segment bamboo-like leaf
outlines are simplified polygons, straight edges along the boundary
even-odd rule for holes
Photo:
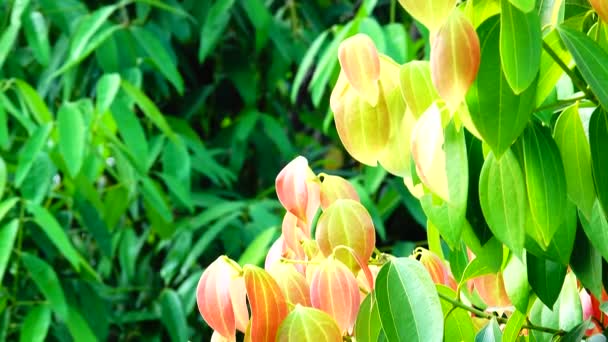
[[[41,342],[45,341],[51,321],[51,311],[48,305],[40,305],[32,308],[28,313],[23,322],[21,330],[19,342]]]
[[[120,88],[121,79],[119,74],[114,73],[112,74],[106,74],[101,77],[97,83],[96,90],[96,108],[99,115],[103,114],[107,110],[109,109],[113,102]]]
[[[49,64],[51,51],[48,36],[48,25],[44,16],[38,11],[32,11],[26,14],[24,24],[25,35],[29,45],[36,59],[41,65],[46,66]]]
[[[414,259],[408,258],[396,258],[385,264],[378,274],[376,281],[376,295],[380,319],[382,327],[388,341],[417,341],[431,342],[443,340],[444,326],[441,305],[436,289],[429,275],[422,265]]]
[[[553,236],[565,218],[564,214],[567,208],[567,190],[564,167],[561,158],[558,147],[546,129],[534,125],[527,128],[522,139],[525,175],[528,199],[531,215],[540,239],[539,244],[545,247],[549,245]]]
[[[578,103],[569,107],[563,111],[555,125],[553,134],[555,141],[559,148],[565,171],[568,192],[568,196],[589,219],[595,198],[595,190],[591,168],[591,154],[590,149],[578,109]]]
[[[16,187],[20,187],[30,170],[36,158],[47,142],[52,126],[51,124],[45,124],[37,128],[23,146],[19,154],[18,165],[15,174],[14,182]]]
[[[249,337],[251,341],[270,342],[276,340],[278,330],[280,325],[288,314],[288,310],[287,303],[278,284],[266,271],[256,266],[246,265],[243,270],[247,293],[251,309],[251,326],[246,338]]]
[[[495,19],[489,19],[478,28],[481,44],[481,61],[478,76],[468,93],[466,99],[472,122],[484,141],[490,146],[496,157],[500,158],[505,151],[514,143],[524,130],[533,110],[536,84],[534,83],[526,90],[518,95],[513,92],[508,83],[500,66],[499,43],[499,22]]]
[[[5,271],[8,265],[11,253],[13,252],[13,247],[16,239],[19,226],[19,222],[18,219],[14,219],[0,227],[0,283],[1,283]]]
[[[301,86],[302,86],[306,76],[310,69],[314,61],[315,56],[318,54],[323,44],[326,40],[329,31],[327,30],[319,34],[312,43],[306,52],[300,63],[299,62],[298,70],[294,78],[292,87],[290,95],[290,99],[292,103],[296,103]]]
[[[24,81],[17,79],[19,80],[15,80],[15,84],[16,84],[21,96],[27,105],[37,122],[40,124],[50,123],[53,119],[53,117],[45,103],[38,93],[34,88]]]
[[[526,6],[523,9],[515,4],[513,0],[501,0],[500,51],[502,65],[504,74],[511,88],[515,94],[519,94],[526,90],[533,82],[537,77],[540,66],[540,62],[542,47],[542,37],[541,33],[540,20],[537,13]],[[534,9],[534,1],[528,1]]]
[[[230,11],[235,1],[233,0],[222,0],[218,1],[215,1],[211,7],[210,7],[201,29],[201,42],[198,53],[198,59],[200,63],[204,62],[209,53],[213,51],[214,47],[216,46],[230,19]]]
[[[583,33],[569,28],[563,24],[558,27],[558,31],[564,43],[572,55],[577,66],[585,80],[605,110],[608,110],[608,87],[605,86],[605,80],[608,79],[608,52],[604,51],[601,46]]]
[[[84,54],[87,46],[93,37],[112,14],[118,7],[118,5],[109,5],[100,8],[82,19],[77,27],[75,32],[72,37],[68,59],[68,63],[74,61],[80,60]]]
[[[97,341],[97,338],[87,322],[79,311],[73,306],[68,306],[68,316],[66,320],[66,324],[74,341],[93,342]]]
[[[438,93],[444,100],[452,112],[458,109],[472,83],[476,79],[480,64],[480,42],[474,28],[467,18],[458,10],[454,10],[436,34],[432,43],[430,61],[432,81]]]
[[[608,112],[598,107],[593,113],[589,122],[589,140],[591,152],[591,156],[593,175],[593,179],[595,186],[597,197],[605,213],[608,212],[608,178],[604,176],[608,166],[608,156],[603,146],[608,146],[608,118]]]
[[[493,234],[519,257],[522,255],[525,241],[525,227],[527,199],[523,173],[515,155],[508,149],[498,161],[492,153],[487,156],[482,169],[479,184],[479,199],[484,216]]]
[[[76,271],[80,271],[81,263],[85,262],[73,245],[65,231],[59,224],[53,215],[45,208],[39,205],[32,203],[27,203],[27,210],[33,214],[35,223],[41,228],[59,251],[70,263]]]
[[[177,293],[174,290],[166,289],[161,293],[160,298],[162,321],[163,325],[167,328],[172,341],[188,341],[188,328],[186,324],[186,319],[182,305],[182,303]]]
[[[331,316],[320,310],[299,305],[296,305],[292,312],[288,315],[280,326],[277,335],[277,342],[317,342],[321,341],[332,342],[338,342],[342,341],[342,335],[339,328]]]
[[[183,95],[184,89],[184,82],[175,63],[170,56],[166,48],[158,39],[155,35],[148,30],[144,28],[136,26],[131,26],[131,32],[135,38],[135,39],[152,60],[152,61],[155,66],[166,79],[170,81],[180,95]]]
[[[69,174],[74,178],[78,175],[83,163],[86,138],[86,129],[79,106],[74,103],[64,103],[60,108],[58,114],[57,125],[59,136],[59,150],[66,164]]]
[[[31,254],[23,252],[20,256],[21,260],[30,274],[33,280],[40,291],[48,301],[52,310],[62,319],[65,320],[68,318],[68,308],[64,294],[64,293],[57,275],[50,265],[49,265],[43,260]]]

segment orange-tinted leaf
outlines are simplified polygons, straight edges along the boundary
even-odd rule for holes
[[[442,124],[442,113],[435,103],[418,119],[412,134],[411,147],[411,151],[414,162],[415,161],[417,174],[422,183],[434,193],[448,203],[449,199],[448,183],[446,165],[446,155],[443,149],[444,139],[444,132]]]
[[[322,173],[318,175],[321,181],[320,190],[321,207],[325,209],[339,199],[351,199],[356,201],[360,200],[358,195],[352,184],[345,179],[339,176],[329,175]]]
[[[390,93],[386,93],[386,100],[388,105],[391,124],[391,127],[387,144],[384,151],[379,159],[379,163],[391,174],[402,177],[410,173],[410,136],[413,125],[414,119],[410,112],[406,111],[406,106],[399,87],[395,87]],[[398,69],[395,69],[396,73],[398,73]]]
[[[269,273],[258,267],[250,265],[245,265],[243,269],[247,293],[251,309],[251,325],[249,335],[252,341],[269,342],[276,340],[278,328],[281,323],[288,313],[288,308],[287,303],[279,286]]]
[[[229,264],[230,260],[226,256],[221,256],[211,263],[203,273],[197,286],[197,303],[199,311],[206,322],[212,328],[220,335],[230,340],[234,340],[236,331],[236,322],[230,290],[233,279],[238,278],[239,274],[235,267]]]
[[[216,331],[214,331],[210,340],[210,342],[230,342],[235,341],[235,338],[231,339],[226,338]]]
[[[456,111],[477,75],[480,62],[480,46],[477,34],[473,26],[460,11],[455,10],[434,37],[431,50],[430,63],[432,80],[439,94],[444,100],[452,111]]]
[[[429,273],[434,283],[444,285],[450,287],[454,286],[453,289],[456,290],[455,286],[455,282],[448,267],[437,255],[430,251],[423,248],[417,248],[414,253],[419,259],[422,264]]]
[[[309,193],[307,180],[314,175],[309,167],[306,158],[299,156],[293,160],[283,168],[277,177],[275,182],[277,195],[282,205],[290,212],[302,220],[307,221],[307,209],[309,201]]]
[[[317,309],[296,305],[295,309],[289,314],[279,328],[277,339],[278,342],[342,342],[342,335],[340,329],[333,318],[326,313]]]
[[[322,253],[326,256],[331,255],[336,247],[341,246],[350,247],[359,258],[364,262],[369,259],[375,246],[375,229],[370,215],[363,205],[356,201],[349,199],[341,199],[336,201],[323,212],[318,220],[315,235],[317,242]],[[358,270],[359,266],[357,260],[351,255],[349,251],[341,249],[335,252],[337,258],[343,262],[353,270]]]
[[[313,307],[317,308],[324,311],[334,318],[343,333],[350,330],[354,325],[360,304],[360,296],[357,281],[353,274],[345,265],[335,258],[330,257],[321,263],[314,275],[311,285],[311,300]]]
[[[456,6],[457,0],[399,0],[399,2],[402,6],[410,15],[423,24],[431,31],[434,31],[442,25]]]
[[[245,282],[243,277],[239,276],[232,281],[230,285],[230,292],[236,326],[236,329],[244,333],[246,330],[249,323],[249,312],[246,299],[246,287]]]
[[[602,20],[606,23],[608,23],[608,1],[604,0],[590,0],[590,2],[592,6]]]
[[[288,302],[292,304],[299,304],[307,306],[311,306],[310,299],[310,292],[308,284],[304,275],[297,270],[292,264],[281,263],[279,262],[274,265],[269,271],[270,274],[277,282]]]
[[[338,55],[340,65],[346,77],[350,84],[360,97],[364,98],[372,107],[377,105],[379,94],[378,80],[380,76],[380,64],[378,52],[372,40],[366,34],[358,34],[344,40],[339,46]]]
[[[498,273],[496,274],[490,274],[478,277],[473,280],[474,288],[485,303],[491,308],[504,308],[512,305],[506,292],[502,273]]]

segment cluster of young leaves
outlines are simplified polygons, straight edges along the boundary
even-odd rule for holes
[[[366,262],[384,264],[358,310],[356,320],[345,320],[350,314],[312,302],[312,306],[328,313],[331,319],[297,305],[296,294],[318,296],[314,285],[321,272],[315,269],[309,290],[282,285],[265,271],[232,265],[233,275],[216,282],[210,270],[199,282],[199,308],[207,322],[214,319],[205,308],[210,297],[221,298],[227,314],[218,316],[224,324],[227,317],[241,315],[242,325],[232,325],[254,341],[254,334],[264,333],[262,340],[318,340],[329,335],[337,321],[343,336],[353,336],[358,341],[404,341],[477,340],[482,341],[555,340],[605,340],[605,288],[608,284],[608,199],[603,167],[607,154],[601,150],[608,141],[608,60],[607,11],[605,1],[595,1],[437,0],[425,1],[399,0],[404,9],[430,31],[430,61],[412,61],[401,65],[377,50],[374,37],[357,33],[342,41],[334,51],[342,68],[329,101],[340,139],[351,156],[365,165],[380,166],[403,180],[410,193],[419,199],[427,220],[429,251],[419,250],[414,253],[421,260],[370,257]],[[307,229],[307,187],[289,178],[291,203],[281,198],[281,172],[277,182],[278,195],[287,211],[305,222],[283,230],[282,262],[296,270],[295,276],[305,279],[316,264],[314,253],[297,254],[311,243],[310,230],[324,230],[323,218],[331,208],[324,208],[317,224]],[[348,250],[340,261],[347,267],[365,267],[365,259],[353,264],[351,256],[365,257],[354,246],[367,246],[366,234],[340,227],[347,221],[363,222],[355,211],[337,216],[328,226],[341,232],[332,236],[342,239],[322,254],[329,260],[339,259],[340,250]],[[328,301],[350,309],[343,298],[350,287],[335,279]],[[281,308],[280,315],[259,318],[259,304]],[[243,276],[246,291],[227,291]],[[270,290],[280,303],[259,299]],[[262,283],[247,279],[248,271],[266,280]],[[338,191],[339,203],[350,196],[348,191]],[[316,244],[322,251],[323,237],[315,233]],[[235,330],[231,328],[222,338],[233,339]],[[343,273],[334,269],[333,277],[341,279]],[[246,295],[253,313],[247,314]],[[304,234],[293,241],[299,227]],[[297,338],[281,332],[297,331]]]
[[[266,249],[277,235],[282,216],[280,202],[265,197],[277,171],[294,153],[292,107],[287,86],[290,68],[301,61],[307,45],[328,23],[320,19],[322,4],[309,2],[292,14],[288,5],[266,6],[262,0],[233,1],[157,0],[92,1],[12,0],[0,2],[0,340],[42,341],[50,338],[63,341],[167,339],[178,341],[211,336],[209,331],[200,329],[200,317],[195,313],[195,291],[201,268],[218,254],[226,254],[252,264],[263,262]],[[272,65],[268,73],[256,69],[263,62]]]

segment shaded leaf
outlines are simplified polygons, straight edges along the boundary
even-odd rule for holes
[[[10,258],[17,235],[19,227],[19,223],[18,219],[14,219],[0,227],[0,284],[1,282]]]
[[[38,127],[23,146],[19,154],[19,160],[17,168],[15,172],[15,179],[14,177],[15,186],[20,187],[30,170],[33,164],[35,159],[47,142],[47,138],[48,138],[52,128],[52,124],[46,124]]]
[[[186,324],[186,319],[180,299],[176,292],[170,289],[165,289],[160,296],[161,312],[163,325],[167,328],[172,341],[188,341],[188,328]]]
[[[57,127],[59,135],[59,150],[66,164],[69,174],[75,179],[83,164],[86,134],[86,129],[83,118],[83,114],[76,103],[65,103],[59,108]]]
[[[62,287],[55,271],[43,260],[31,254],[23,252],[20,256],[21,260],[25,266],[39,290],[48,301],[52,310],[63,320],[67,320],[69,316],[68,308]]]

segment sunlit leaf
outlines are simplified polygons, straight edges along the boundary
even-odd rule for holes
[[[358,341],[377,341],[382,329],[379,316],[377,301],[373,292],[368,294],[362,302],[360,307],[355,326],[354,334]]]
[[[430,64],[428,61],[412,61],[403,65],[400,70],[400,85],[403,98],[404,98],[408,108],[416,118],[420,117],[435,101],[439,99],[439,95],[432,82]]]
[[[20,342],[41,342],[45,341],[51,321],[51,311],[49,305],[40,305],[32,308],[28,313],[23,322],[21,329]]]
[[[520,312],[526,312],[527,310],[529,299],[529,290],[527,268],[525,261],[525,254],[522,259],[512,254],[503,271],[503,276],[506,293],[513,304]]]
[[[495,342],[502,341],[503,334],[495,318],[492,318],[477,334],[475,337],[475,342]]]
[[[57,125],[59,136],[59,150],[66,164],[69,174],[74,178],[77,176],[83,163],[85,149],[86,129],[83,118],[83,114],[79,109],[78,105],[71,103],[64,103],[60,108],[58,114]]]
[[[445,321],[445,332],[444,341],[472,341],[477,333],[471,317],[470,313],[463,309],[459,308],[454,308],[452,304],[440,298],[443,314]],[[457,298],[455,291],[445,286],[438,285],[437,288],[438,293],[453,299]]]
[[[456,0],[432,0],[428,1],[406,0],[399,0],[399,2],[408,13],[417,20],[424,24],[430,31],[435,31],[446,21],[451,12],[455,12],[454,9],[457,2]]]
[[[0,227],[0,283],[1,283],[10,258],[17,235],[17,233],[19,226],[19,221],[16,219],[14,219]]]
[[[342,341],[342,335],[339,328],[331,316],[321,310],[297,305],[285,319],[279,328],[276,340],[280,342],[317,342],[321,341],[334,342],[338,342]]]
[[[377,105],[379,94],[379,89],[378,80],[380,76],[380,63],[379,56],[373,41],[366,34],[358,34],[348,38],[341,43],[338,50],[338,56],[341,68],[350,84],[360,97],[362,97],[373,107]]]

